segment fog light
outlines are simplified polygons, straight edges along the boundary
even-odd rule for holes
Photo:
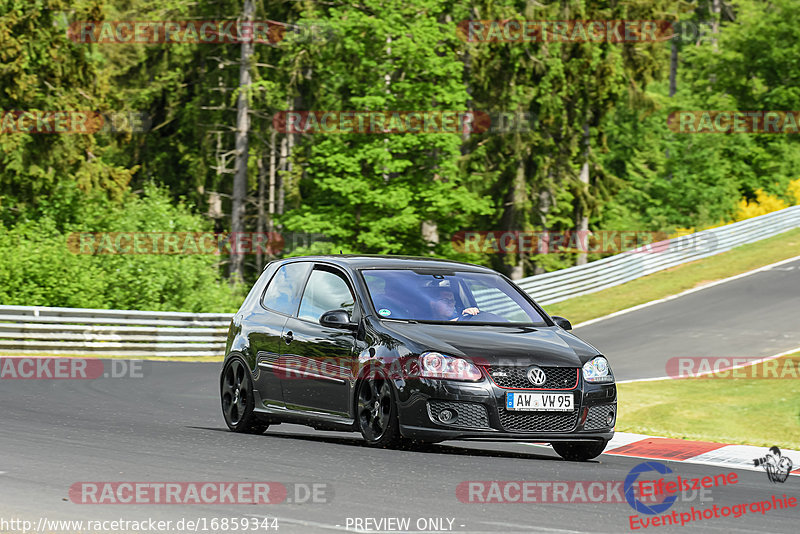
[[[450,423],[455,419],[456,415],[455,411],[450,409],[444,409],[439,413],[438,418],[442,423]]]
[[[615,415],[613,411],[609,411],[606,421],[606,426],[611,427],[614,421]]]

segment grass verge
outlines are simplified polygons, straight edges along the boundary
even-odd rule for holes
[[[616,428],[620,431],[684,439],[769,447],[774,445],[800,451],[800,379],[796,370],[800,367],[800,352],[778,359],[778,369],[786,370],[791,366],[796,372],[777,374],[785,378],[732,378],[733,372],[715,374],[704,377],[618,384],[619,419]]]
[[[689,289],[765,266],[786,259],[800,255],[800,229],[794,229],[773,237],[739,247],[712,257],[681,265],[608,289],[545,306],[546,311],[551,314],[565,317],[575,324],[599,317],[641,304],[676,294]]]

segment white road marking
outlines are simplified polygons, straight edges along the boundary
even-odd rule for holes
[[[581,327],[590,325],[604,320],[622,315],[664,302],[672,300],[683,296],[689,294],[716,286],[728,282],[765,271],[789,263],[800,260],[800,256],[797,256],[768,265],[743,273],[727,278],[715,281],[701,286],[686,290],[680,293],[645,303],[612,313],[604,316],[589,320],[573,326],[573,330]]]
[[[686,378],[692,378],[726,371],[750,366],[754,365],[795,353],[800,352],[800,347],[796,347],[787,351],[748,362],[744,364],[724,368],[716,370],[711,370],[706,372],[693,374],[686,377],[670,377],[670,376],[650,378],[625,380],[621,381],[616,381],[617,384],[654,381],[663,380],[670,380]]]

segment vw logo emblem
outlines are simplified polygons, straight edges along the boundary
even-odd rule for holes
[[[529,381],[534,385],[539,386],[543,385],[546,381],[546,374],[540,367],[536,366],[531,366],[527,371],[527,377]]]

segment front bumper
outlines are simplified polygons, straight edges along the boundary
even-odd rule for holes
[[[428,441],[461,440],[551,442],[558,441],[608,441],[613,437],[617,408],[616,387],[614,383],[596,384],[586,383],[581,376],[577,386],[570,390],[539,390],[540,393],[572,393],[575,410],[568,412],[531,412],[507,411],[505,407],[506,392],[520,390],[500,388],[486,376],[481,382],[465,382],[419,378],[394,380],[398,396],[398,413],[401,433],[404,437]],[[438,419],[438,413],[444,409],[454,410],[457,416],[446,423]],[[611,411],[613,419],[610,425],[605,421]]]

